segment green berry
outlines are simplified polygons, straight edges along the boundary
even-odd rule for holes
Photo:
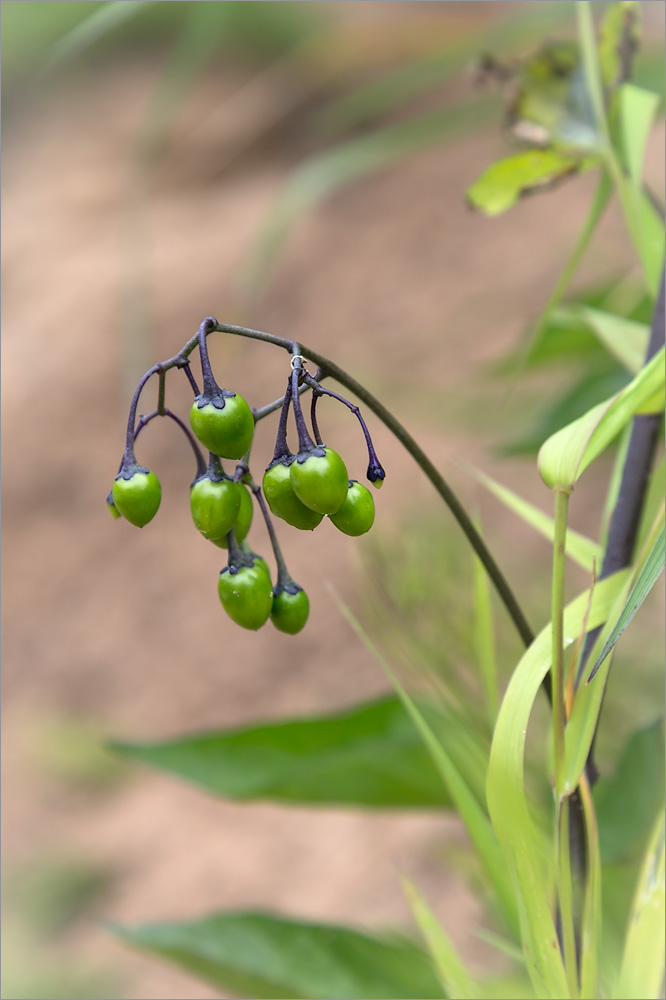
[[[221,539],[226,540],[226,536],[237,521],[241,502],[241,485],[228,478],[219,481],[213,480],[206,475],[192,485],[190,495],[191,514],[195,525],[202,535],[213,542],[217,542]]]
[[[240,459],[245,455],[252,441],[254,430],[254,420],[251,409],[245,400],[239,395],[224,391],[213,399],[203,396],[196,397],[190,411],[190,422],[195,435],[207,450],[221,457],[231,459]]]
[[[109,512],[113,519],[120,519],[122,516],[113,501],[112,491],[111,490],[107,496],[106,502]]]
[[[253,504],[251,494],[247,488],[239,484],[240,492],[240,502],[238,514],[235,522],[232,526],[235,534],[236,540],[239,544],[244,541],[249,531],[252,522],[253,514]],[[226,536],[221,538],[213,540],[215,545],[224,549],[228,548]]]
[[[226,612],[235,623],[250,630],[257,630],[263,626],[271,613],[273,598],[271,580],[263,564],[254,559],[250,565],[230,566],[225,567],[220,574],[218,585],[218,591],[221,602]]]
[[[296,634],[302,630],[307,621],[309,613],[309,600],[304,590],[296,584],[292,584],[287,587],[275,592],[270,617],[273,624],[279,631],[289,634]]]
[[[263,491],[271,512],[293,526],[303,530],[312,530],[321,522],[323,515],[305,506],[298,498],[294,492],[291,481],[290,470],[291,460],[274,462],[267,468],[263,478]]]
[[[367,532],[372,526],[375,516],[375,507],[373,498],[370,492],[365,486],[354,480],[350,480],[346,499],[338,511],[328,517],[340,531],[351,536],[358,536]]]
[[[322,514],[333,514],[341,507],[347,495],[348,477],[344,463],[338,454],[328,447],[317,446],[307,452],[301,452],[292,463],[290,467],[290,479],[294,492],[299,500],[307,507]]]
[[[244,556],[255,561],[255,565],[262,566],[270,579],[270,570],[265,560],[259,555],[253,552],[248,542],[245,541],[239,544],[239,547]]]
[[[158,478],[152,471],[140,466],[135,466],[129,469],[122,470],[115,479],[112,491],[113,503],[122,516],[131,523],[139,527],[145,526],[156,514],[161,502],[161,486]]]

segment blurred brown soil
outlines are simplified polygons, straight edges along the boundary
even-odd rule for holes
[[[345,623],[328,587],[353,605],[358,585],[356,541],[335,535],[330,524],[308,539],[281,532],[291,572],[311,593],[312,621],[301,637],[238,631],[221,614],[215,589],[221,554],[196,535],[189,522],[187,491],[193,470],[188,447],[165,426],[144,436],[140,457],[162,477],[164,501],[157,521],[141,532],[109,518],[104,501],[120,456],[129,387],[122,360],[130,357],[132,379],[154,360],[174,353],[208,313],[304,341],[351,369],[393,407],[467,498],[477,493],[452,460],[463,453],[493,469],[484,449],[493,441],[493,417],[478,415],[476,430],[451,423],[456,393],[482,379],[485,364],[512,344],[542,305],[586,211],[591,181],[581,178],[490,223],[465,207],[464,187],[504,146],[496,129],[444,147],[341,191],[308,215],[291,236],[262,298],[244,305],[237,291],[239,269],[255,233],[303,151],[288,132],[254,146],[225,170],[218,163],[225,136],[252,125],[218,115],[214,132],[204,126],[234,76],[210,75],[189,102],[138,218],[128,199],[131,145],[156,78],[156,67],[129,60],[122,74],[102,68],[88,80],[63,84],[10,124],[3,163],[3,455],[4,849],[6,866],[15,866],[45,852],[62,851],[106,865],[117,877],[97,913],[73,928],[62,947],[72,961],[116,970],[128,998],[176,998],[216,996],[172,969],[123,949],[100,927],[98,917],[129,923],[192,916],[227,907],[258,907],[372,927],[409,923],[397,875],[405,871],[429,892],[463,952],[475,961],[475,906],[460,877],[440,860],[464,835],[450,818],[222,804],[162,776],[138,770],[114,791],[88,797],[58,784],[36,733],[54,717],[86,720],[115,737],[147,739],[252,720],[334,709],[386,690],[385,678]],[[289,361],[268,347],[219,338],[213,361],[225,380],[257,406],[280,395]],[[378,501],[378,527],[387,542],[399,519],[433,498],[427,484],[380,427],[376,440],[389,475]],[[355,428],[332,406],[326,408],[327,437],[344,451],[357,474],[365,467]],[[588,270],[605,274],[626,245],[620,223],[611,217]],[[533,465],[512,464],[499,473],[545,504]],[[510,553],[513,521],[493,507],[491,541]],[[275,424],[266,420],[254,451],[268,458]],[[138,233],[146,253],[131,252]],[[256,548],[267,549],[260,529]]]

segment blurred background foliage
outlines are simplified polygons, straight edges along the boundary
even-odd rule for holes
[[[128,195],[137,225],[128,236],[134,250],[128,254],[137,291],[125,321],[125,364],[129,381],[153,360],[145,310],[147,255],[139,225],[155,175],[182,141],[182,114],[193,91],[210,69],[223,64],[238,71],[238,88],[223,94],[194,126],[219,139],[219,151],[201,171],[216,183],[251,151],[288,161],[291,173],[257,231],[240,270],[237,310],[255,308],[294,227],[317,203],[344,187],[434,148],[505,124],[507,153],[521,145],[510,127],[521,66],[551,38],[574,38],[572,6],[559,0],[530,3],[446,3],[446,32],[434,30],[428,4],[383,4],[400,10],[397,17],[367,18],[366,5],[331,2],[112,2],[13,0],[2,3],[2,85],[7,134],[17,133],[51,86],[79,87],[104,67],[122,75],[124,60],[139,57],[155,66],[154,85],[134,140]],[[469,623],[474,617],[474,566],[461,539],[440,530],[438,511],[394,526],[389,540],[378,530],[363,555],[364,573],[380,584],[374,589],[358,588],[363,620],[414,682],[452,693],[469,725],[483,735],[481,696],[467,665],[479,655]],[[437,386],[423,385],[416,412],[457,417],[473,430],[488,418],[479,402],[491,381],[498,396],[520,381],[520,392],[496,415],[496,455],[532,457],[544,438],[628,381],[627,369],[602,346],[588,314],[562,308],[536,333],[527,316],[523,343],[486,368],[480,385],[462,386],[456,398],[443,400]],[[55,851],[44,852],[9,870],[6,881],[7,942],[12,950],[2,994],[8,998],[123,996],[126,985],[111,964],[91,970],[78,963],[67,935],[77,921],[95,920],[117,873]],[[123,791],[127,770],[99,754],[97,733],[85,722],[54,716],[40,721],[33,751],[41,769],[48,757],[47,783],[76,804]],[[654,796],[656,732],[650,726],[655,697],[652,663],[661,656],[660,639],[629,632],[622,655],[628,663],[642,663],[642,674],[614,671],[606,728],[600,735],[600,755],[619,767],[628,727],[643,724],[645,732],[624,749],[651,769],[645,797]],[[633,275],[619,275],[599,286],[577,291],[574,306],[621,312],[640,325],[649,322],[649,303]],[[633,77],[664,100],[664,57],[661,27],[645,3],[647,22]],[[221,122],[230,106],[253,109],[232,145]],[[608,864],[617,863],[617,898],[622,903],[632,887],[616,844],[608,844]],[[525,603],[535,614],[547,601],[548,579],[533,580]],[[498,620],[499,643],[510,652],[502,666],[505,678],[517,648],[506,622]],[[440,639],[440,607],[445,600],[450,628],[445,646]],[[612,789],[602,784],[599,796],[613,809]],[[555,360],[560,370],[544,384],[542,373]],[[528,428],[522,419],[527,400],[534,410]]]

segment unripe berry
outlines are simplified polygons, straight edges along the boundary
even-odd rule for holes
[[[141,527],[145,526],[156,514],[161,502],[161,486],[158,478],[153,472],[141,466],[136,465],[130,468],[121,470],[114,482],[112,490],[112,497],[114,505],[123,517],[136,526]]]
[[[208,451],[224,458],[239,459],[245,455],[252,441],[254,430],[254,419],[250,407],[242,397],[236,394],[223,391],[212,399],[202,395],[195,398],[190,411],[190,422],[195,435]]]
[[[238,484],[240,492],[240,501],[237,518],[234,524],[232,525],[236,539],[239,544],[245,539],[248,533],[252,522],[253,514],[253,503],[251,494],[245,486]],[[228,548],[226,536],[216,539],[212,539],[217,546],[224,549]]]
[[[369,490],[357,481],[350,480],[346,498],[340,509],[336,513],[328,516],[332,523],[341,531],[350,536],[358,536],[367,532],[372,526],[375,516],[375,507],[373,498]]]
[[[221,602],[226,612],[235,623],[250,630],[257,630],[265,624],[271,612],[273,600],[273,594],[271,581],[264,565],[254,559],[250,565],[225,567],[220,574],[218,585],[218,591]]]
[[[271,512],[291,525],[303,530],[312,530],[321,522],[323,515],[305,506],[298,498],[295,493],[291,482],[290,469],[293,460],[286,459],[271,463],[264,474],[262,487],[265,497]]]
[[[226,541],[226,536],[237,521],[241,502],[241,493],[242,487],[231,479],[213,480],[207,475],[196,481],[191,487],[190,498],[191,513],[195,526],[204,537],[214,542],[222,539]]]
[[[317,446],[309,451],[299,453],[290,466],[290,479],[294,492],[299,500],[308,508],[322,514],[333,514],[342,506],[347,494],[348,476],[344,463],[338,454],[330,448]]]
[[[309,613],[309,600],[304,590],[296,584],[291,584],[284,588],[275,591],[273,599],[272,608],[270,617],[273,624],[279,631],[289,634],[296,634],[302,630],[307,621]]]

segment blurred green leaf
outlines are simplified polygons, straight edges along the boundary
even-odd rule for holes
[[[212,915],[190,923],[147,925],[134,928],[113,927],[114,932],[126,943],[165,958],[223,991],[248,997],[294,1000],[363,1000],[367,998],[439,998],[444,995],[426,955],[408,942],[391,941],[339,926],[301,922],[261,913],[227,912]]]
[[[664,379],[664,348],[653,358],[618,395],[599,404],[582,417],[556,433],[544,443],[539,454],[539,470],[546,484],[552,489],[571,490],[581,474],[596,459],[635,414],[664,407],[659,397],[663,393]]]
[[[648,726],[635,732],[625,744],[615,772],[611,777],[600,779],[594,789],[594,796],[602,858],[604,864],[618,860],[634,849],[645,840],[646,833],[663,803],[664,793],[664,720],[659,720]]]
[[[510,117],[514,134],[521,139],[534,145],[554,147],[579,155],[598,151],[602,145],[602,140],[591,104],[577,44],[568,40],[549,42],[523,64],[519,78],[520,88],[510,107]]]
[[[337,189],[426,150],[446,140],[473,130],[492,118],[497,104],[490,98],[482,98],[440,111],[433,112],[376,130],[370,134],[350,141],[324,153],[316,155],[295,171],[259,233],[245,263],[243,281],[246,291],[256,291],[261,285],[290,231],[303,214]]]
[[[126,757],[174,774],[213,794],[237,800],[264,799],[286,802],[352,805],[373,808],[449,808],[452,803],[414,724],[398,699],[390,696],[332,715],[245,727],[240,729],[185,737],[164,743],[140,745],[113,742],[112,749]]]
[[[609,4],[600,25],[599,32],[599,59],[602,76],[605,86],[610,89],[614,88],[625,74],[625,69],[638,47],[640,40],[640,28],[641,8],[638,0],[621,0]]]
[[[38,855],[26,863],[8,870],[3,879],[3,891],[5,902],[31,931],[42,937],[53,937],[67,931],[69,927],[106,894],[113,878],[110,871],[81,859],[68,856]]]
[[[645,360],[649,336],[649,326],[612,313],[580,304],[573,304],[558,309],[553,320],[576,322],[591,331],[613,356],[631,372],[635,374],[639,371]]]
[[[408,879],[403,879],[403,887],[412,912],[426,942],[441,981],[449,996],[466,1000],[472,1000],[478,995],[476,986],[452,942],[430,908],[422,894]]]
[[[658,816],[647,848],[630,915],[621,969],[612,993],[614,1000],[624,1000],[628,998],[638,998],[646,1000],[658,1000],[663,994],[664,967],[665,905],[665,885],[664,818],[663,813]]]
[[[497,161],[487,168],[467,190],[467,197],[472,206],[490,216],[499,215],[517,203],[524,195],[553,186],[570,175],[596,166],[597,160],[590,158],[584,160],[552,150],[544,149],[530,149]]]

